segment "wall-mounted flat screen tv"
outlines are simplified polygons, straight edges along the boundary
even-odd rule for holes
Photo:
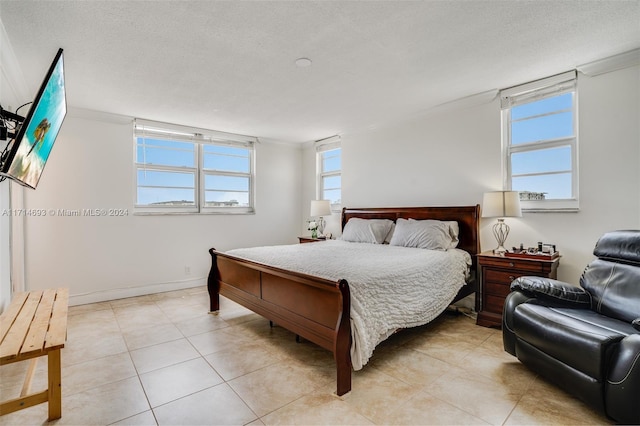
[[[31,106],[14,139],[10,144],[9,150],[1,166],[0,176],[5,176],[25,186],[35,189],[38,183],[55,141],[67,112],[64,75],[63,54],[63,49],[59,49]]]

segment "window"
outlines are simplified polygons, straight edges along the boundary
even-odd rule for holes
[[[503,125],[502,136],[503,140],[505,189],[519,191],[523,210],[531,211],[568,210],[577,210],[578,206],[577,121],[576,82],[576,72],[572,71],[567,73],[501,91],[502,121]]]
[[[340,140],[339,135],[316,142],[317,169],[317,199],[330,200],[332,211],[339,211],[341,208],[341,153]]]
[[[186,127],[136,120],[134,127],[136,184],[136,211],[146,213],[254,213],[254,138]]]

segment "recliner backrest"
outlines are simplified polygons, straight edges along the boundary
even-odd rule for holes
[[[594,255],[598,258],[587,266],[580,280],[580,285],[592,295],[592,309],[604,315],[628,322],[640,317],[640,231],[636,230],[615,231],[604,234],[597,243],[594,250]]]

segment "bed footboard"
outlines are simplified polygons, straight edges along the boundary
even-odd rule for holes
[[[350,318],[350,295],[347,280],[335,282],[308,275],[285,270],[227,255],[212,248],[209,251],[212,257],[212,265],[208,279],[208,288],[210,299],[210,309],[213,313],[219,310],[219,294],[224,296],[306,339],[332,351],[336,363],[337,381],[337,395],[343,395],[351,390],[351,366],[350,349],[351,345]]]

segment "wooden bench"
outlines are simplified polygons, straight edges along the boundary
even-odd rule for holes
[[[0,366],[31,359],[20,397],[0,403],[0,416],[49,401],[49,421],[61,418],[62,414],[61,381],[61,362],[60,351],[64,346],[67,334],[68,289],[62,288],[20,293],[16,294],[8,307],[0,316]],[[30,393],[31,382],[38,358],[46,355],[48,359],[48,388],[42,392]]]

